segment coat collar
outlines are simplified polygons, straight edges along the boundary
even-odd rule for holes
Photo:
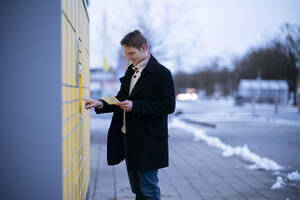
[[[146,70],[148,72],[153,72],[153,69],[154,67],[157,63],[157,61],[151,53],[150,56],[150,57],[148,62],[144,70],[142,71]],[[134,71],[133,67],[134,67],[132,64],[128,66],[129,69],[133,71]]]
[[[125,94],[130,96],[131,97],[138,93],[140,91],[146,86],[148,81],[151,76],[147,76],[150,75],[154,70],[154,69],[158,62],[151,53],[150,56],[150,57],[148,62],[145,68],[142,72],[141,76],[137,82],[130,95],[129,94],[129,90],[131,78],[134,73],[134,70],[132,69],[133,65],[132,64],[128,66],[128,68],[126,71],[124,76],[120,78],[120,81],[124,84]]]

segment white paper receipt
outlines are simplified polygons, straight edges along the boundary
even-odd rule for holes
[[[116,105],[114,104],[121,102],[115,97],[103,97],[102,99],[110,105]]]

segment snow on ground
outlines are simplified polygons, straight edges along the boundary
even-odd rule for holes
[[[202,100],[192,101],[176,101],[176,110],[184,110],[192,108],[195,106],[203,105],[210,106],[219,105],[217,106],[232,107],[234,106],[234,104],[233,100],[216,100],[210,99],[204,100],[206,99],[200,99]]]
[[[267,170],[274,171],[273,175],[278,175],[280,174],[279,170],[287,169],[286,168],[278,164],[274,161],[270,159],[264,157],[260,157],[260,156],[250,151],[247,145],[234,147],[231,146],[222,142],[219,138],[206,135],[204,130],[191,124],[189,124],[181,120],[177,117],[174,117],[170,123],[168,128],[177,128],[186,130],[190,132],[194,135],[194,140],[197,141],[201,140],[205,142],[210,146],[218,148],[223,151],[222,155],[225,157],[229,157],[235,155],[240,157],[244,160],[253,164],[248,167],[250,169],[262,169]],[[273,190],[282,188],[286,185],[286,181],[300,181],[300,174],[297,170],[291,173],[288,173],[285,178],[278,176],[276,182],[272,185],[271,189]]]
[[[243,158],[243,160],[253,163],[255,163],[253,165],[249,166],[249,169],[256,169],[275,170],[280,170],[284,168],[272,160],[269,159],[264,157],[261,157],[254,153],[249,150],[247,145],[245,145],[242,147],[239,146],[234,148],[232,147],[228,148],[224,153],[223,151],[223,156],[231,156],[235,155],[239,156]]]
[[[285,183],[282,177],[278,176],[276,182],[272,185],[271,189],[274,190],[275,189],[279,189],[284,187]]]
[[[264,117],[264,120],[267,122],[272,122],[277,124],[286,125],[296,126],[300,126],[300,122],[292,120],[283,119],[267,118]]]
[[[225,113],[219,112],[217,113],[208,113],[198,114],[184,113],[180,116],[183,118],[199,122],[255,122],[270,123],[280,125],[295,126],[300,127],[300,122],[292,120],[275,118],[275,117],[256,116],[250,113],[243,112],[237,113]]]
[[[274,113],[274,105],[270,104],[256,104],[253,112],[252,105],[248,103],[241,107],[237,106],[234,106],[234,102],[231,99],[227,100],[203,100],[183,102],[184,101],[176,101],[176,112],[181,111],[182,113],[181,117],[195,121],[208,122],[264,122],[280,125],[295,126],[300,126],[300,122],[294,118],[288,119],[284,119],[278,115]],[[286,113],[293,113],[293,115],[297,113],[297,109],[289,105],[279,105],[279,114]],[[200,107],[202,109],[194,109]]]
[[[248,149],[247,145],[234,147],[231,146],[222,142],[219,138],[210,136],[207,136],[203,130],[190,124],[188,124],[182,121],[177,118],[173,118],[169,126],[171,128],[178,128],[186,130],[190,132],[194,135],[196,141],[197,140],[201,140],[205,141],[208,145],[221,149],[223,152],[222,156],[227,157],[235,155],[240,157],[244,160],[248,162],[252,163],[252,165],[248,167],[251,169],[256,169],[273,170],[275,171],[284,169],[284,167],[279,165],[274,161],[267,158],[261,157],[258,155],[252,152]]]
[[[294,172],[287,174],[287,179],[293,181],[300,181],[300,173],[298,171],[294,171]]]

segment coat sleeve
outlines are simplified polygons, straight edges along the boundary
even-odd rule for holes
[[[160,84],[158,88],[156,89],[159,95],[159,100],[152,101],[150,100],[133,100],[133,106],[132,111],[137,114],[141,114],[146,115],[153,117],[156,117],[173,113],[175,109],[175,96],[174,85],[171,73],[169,70],[165,70],[159,75],[161,75],[158,79],[163,80]]]
[[[115,111],[115,109],[119,106],[114,105],[110,105],[103,100],[104,99],[99,99],[99,101],[102,101],[103,105],[104,106],[100,109],[96,107],[95,108],[95,112],[98,114],[113,112]],[[125,89],[122,87],[124,87],[121,83],[121,87],[120,90],[117,95],[118,96],[114,96],[119,100],[123,99],[121,98],[121,94],[123,91],[121,90]]]
[[[95,112],[98,114],[113,112],[114,112],[114,111],[116,107],[116,105],[110,105],[103,100],[104,99],[99,99],[99,101],[102,101],[103,105],[104,106],[100,109],[96,107],[95,108]]]

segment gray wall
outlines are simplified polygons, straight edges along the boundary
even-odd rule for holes
[[[0,31],[1,43],[0,47],[1,63],[0,71],[1,75],[0,81],[1,93],[1,130],[0,151],[1,155],[0,176],[0,199],[15,200],[13,199],[32,200],[36,199],[43,200],[56,200],[62,198],[62,141],[61,125],[62,121],[61,106],[61,2],[57,0],[39,1],[40,0],[12,1],[1,1],[0,16],[1,26]]]

